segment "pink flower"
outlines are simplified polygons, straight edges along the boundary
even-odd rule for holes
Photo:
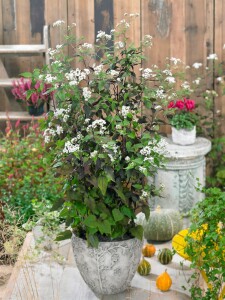
[[[175,107],[179,109],[180,110],[181,110],[185,109],[185,105],[183,100],[177,100],[175,104]]]
[[[184,102],[187,110],[190,111],[194,109],[195,109],[195,101],[190,99],[186,99],[185,97]]]
[[[174,101],[170,101],[169,105],[168,103],[168,108],[174,108],[175,106],[175,105]]]

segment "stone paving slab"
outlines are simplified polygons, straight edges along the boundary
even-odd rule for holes
[[[67,250],[64,246],[64,253],[61,248],[61,252],[64,256],[64,261],[55,261],[49,252],[42,252],[38,260],[34,261],[25,260],[19,272],[12,290],[4,300],[143,300],[158,300],[162,299],[169,300],[185,300],[190,298],[187,292],[182,289],[182,285],[187,286],[187,280],[192,273],[188,266],[188,262],[184,261],[179,256],[175,255],[172,263],[166,266],[160,264],[157,260],[156,254],[153,258],[147,258],[152,267],[152,271],[150,275],[145,277],[140,276],[137,272],[131,283],[131,287],[126,291],[117,295],[104,296],[96,295],[91,291],[83,280],[76,266],[73,256],[71,245],[69,243]],[[155,283],[156,277],[166,269],[173,280],[173,284],[171,288],[168,292],[161,292],[156,288]],[[171,247],[171,244],[156,244],[157,252],[160,248]],[[185,264],[182,267],[180,263],[181,262]]]

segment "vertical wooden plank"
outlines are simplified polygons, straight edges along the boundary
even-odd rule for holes
[[[0,0],[0,43],[3,44],[3,14],[2,7],[3,3],[2,5],[2,0]],[[0,88],[0,110],[4,110],[5,108],[6,97],[5,92],[3,88]],[[0,61],[0,78],[1,76],[1,71],[2,73],[1,66],[1,62],[3,61]]]
[[[153,38],[153,45],[151,49],[146,49],[145,55],[148,60],[148,66],[150,61],[154,64],[158,65],[160,67],[164,66],[165,58],[170,56],[170,35],[171,31],[172,11],[172,4],[170,0],[142,0],[142,35],[150,34]],[[146,66],[146,63],[143,64]]]
[[[218,59],[220,63],[225,61],[225,51],[224,47],[225,41],[225,0],[215,0],[215,33],[214,31],[215,37],[215,48],[214,52],[218,55]],[[215,80],[215,89],[219,95],[219,97],[215,99],[214,104],[214,113],[215,111],[214,117],[215,121],[219,127],[218,130],[217,134],[225,134],[225,129],[224,124],[221,124],[221,121],[219,117],[220,116],[224,117],[225,115],[225,96],[222,92],[222,88],[218,81]]]
[[[3,41],[3,17],[2,4],[3,6],[2,1],[4,0],[0,0],[0,43],[4,42]]]
[[[94,0],[84,0],[80,1],[72,0],[68,0],[68,24],[70,25],[75,22],[76,26],[74,29],[74,33],[79,37],[84,37],[86,42],[93,44],[95,41],[95,36],[94,31],[95,33],[94,6]]]
[[[30,12],[30,0],[16,0],[15,3],[15,7],[16,29],[16,35],[17,41],[11,41],[13,45],[15,43],[22,44],[30,44],[31,39]],[[16,64],[18,68],[19,73],[16,73],[16,77],[19,77],[19,74],[26,71],[32,71],[31,64],[31,57],[25,56],[15,57],[12,58],[16,59]],[[9,59],[10,63],[11,61],[11,56]],[[9,77],[12,77],[11,73]]]
[[[15,1],[13,0],[2,0],[1,4],[3,29],[2,40],[3,44],[11,44],[16,43],[16,30]],[[6,70],[2,69],[0,76],[3,78],[8,75],[10,76],[12,74],[17,74],[18,70],[18,67],[16,58],[8,59],[10,58],[4,58],[4,56],[1,57],[1,58],[4,65],[3,66]],[[14,100],[11,96],[10,102],[8,97],[10,94],[9,89],[5,89],[1,88],[1,102],[0,109],[4,111],[5,110],[9,110],[11,106],[11,102]]]
[[[171,1],[172,11],[171,26],[170,43],[170,57],[180,58],[186,65],[186,45],[185,24],[185,1],[179,0],[173,0]]]
[[[128,39],[136,46],[140,45],[141,35],[141,1],[139,0],[131,0],[127,1],[113,0],[114,10],[114,24],[115,28],[116,26],[119,22],[125,18],[124,14],[132,14],[136,13],[139,14],[139,17],[134,18],[128,31]]]
[[[186,24],[185,30],[186,38],[186,44],[187,50],[186,48],[187,58],[187,64],[191,65],[195,62],[199,62],[206,63],[206,58],[208,54],[213,52],[213,38],[212,34],[213,18],[213,1],[201,0],[196,1],[194,0],[186,0],[186,8],[185,6],[186,14],[185,22]]]
[[[72,32],[79,38],[84,37],[84,42],[90,43],[93,44],[95,43],[95,26],[94,5],[94,0],[84,0],[80,1],[72,0],[68,0],[68,25],[70,26],[74,23],[77,25],[74,27]],[[75,66],[81,67],[77,59],[75,62]],[[72,49],[69,49],[69,55],[72,55]]]
[[[50,45],[53,49],[56,45],[61,44],[64,35],[63,31],[58,30],[54,30],[57,29],[52,27],[52,24],[58,20],[62,20],[65,22],[65,26],[67,26],[68,8],[68,0],[45,0],[45,16],[46,24],[50,24],[50,35],[51,39],[50,40]]]

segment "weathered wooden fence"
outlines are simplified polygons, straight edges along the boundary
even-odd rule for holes
[[[136,19],[130,31],[130,37],[136,44],[146,34],[151,34],[154,38],[154,44],[151,50],[146,55],[150,62],[159,65],[165,60],[165,57],[176,57],[182,59],[188,66],[196,62],[200,62],[207,66],[206,56],[212,53],[216,53],[221,61],[225,58],[225,50],[222,49],[225,42],[225,0],[0,0],[0,44],[37,44],[41,43],[43,38],[42,31],[45,24],[50,24],[50,39],[52,47],[60,43],[61,36],[52,27],[53,22],[57,20],[64,20],[67,25],[76,23],[76,33],[86,37],[87,41],[94,42],[97,30],[103,30],[107,32],[115,26],[120,20],[124,18],[124,13],[139,13],[140,17]],[[40,57],[17,57],[3,57],[4,67],[10,77],[18,76],[19,72],[30,71],[34,68],[38,67],[43,63]],[[16,106],[15,101],[7,102],[5,97],[11,92],[1,89],[0,94],[0,110],[9,109],[15,109]],[[221,110],[223,115],[225,115],[225,102],[222,96],[215,101],[215,110]],[[212,77],[209,84],[217,86]],[[0,68],[0,77],[3,77],[3,72]]]

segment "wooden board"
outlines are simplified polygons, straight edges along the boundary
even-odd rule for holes
[[[225,41],[225,0],[215,0],[215,16],[216,14],[215,21],[215,53],[217,53],[219,60],[224,62],[225,60],[225,51],[224,47]],[[215,79],[214,83],[215,89],[219,95],[219,97],[215,99],[214,104],[214,118],[218,127],[216,132],[216,136],[217,135],[225,134],[225,129],[224,122],[225,121],[221,120],[221,116],[225,117],[225,95],[223,95],[223,89],[215,77]],[[225,69],[223,69],[224,73]]]

